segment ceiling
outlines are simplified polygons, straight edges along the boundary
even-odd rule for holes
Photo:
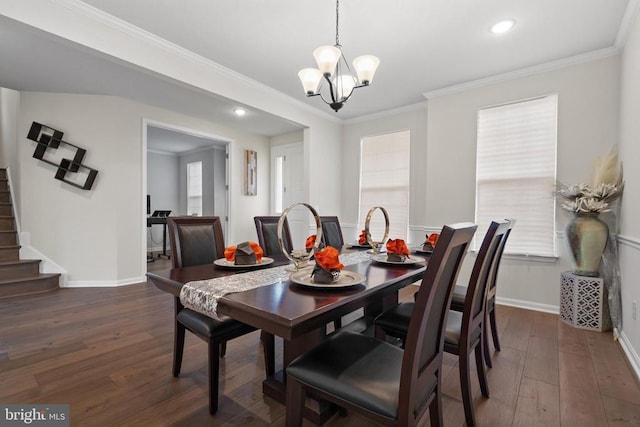
[[[356,118],[426,101],[425,93],[594,52],[615,49],[627,7],[633,0],[404,0],[400,2],[377,0],[343,0],[340,4],[340,39],[345,55],[350,59],[363,54],[375,54],[381,62],[371,87],[358,89],[339,113],[334,113],[317,97],[305,98],[297,74],[300,69],[315,66],[312,54],[315,47],[335,42],[335,0],[180,0],[83,0],[87,4],[287,95],[292,99],[344,120]],[[241,120],[231,116],[234,102],[155,75],[113,58],[109,58],[0,16],[0,85],[20,90],[28,90],[110,94],[129,97],[196,116],[225,115],[250,131],[272,136],[298,129],[298,125],[261,111],[252,111]],[[491,24],[506,18],[516,19],[516,26],[507,34],[495,35],[489,32]],[[44,79],[43,59],[50,59]]]

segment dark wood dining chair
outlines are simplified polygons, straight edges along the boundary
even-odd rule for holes
[[[458,356],[458,362],[462,397],[465,414],[465,421],[468,426],[475,426],[475,418],[471,388],[470,365],[470,358],[472,351],[475,355],[477,374],[482,395],[489,398],[489,391],[486,377],[484,355],[482,344],[486,314],[486,295],[491,267],[500,242],[509,228],[509,221],[492,221],[479,249],[470,278],[463,313],[451,310],[447,319],[444,346],[444,351]],[[380,328],[389,335],[401,338],[406,342],[410,323],[416,312],[415,303],[411,302],[402,303],[378,316],[375,321],[376,328]],[[417,299],[423,290],[419,289]]]
[[[322,243],[326,246],[331,246],[341,251],[344,245],[344,240],[339,220],[337,216],[319,216],[320,220],[322,224]]]
[[[217,412],[218,404],[219,358],[225,355],[227,341],[257,330],[256,328],[232,319],[217,320],[183,306],[178,296],[174,298],[175,305],[175,325],[173,367],[172,371],[174,378],[179,376],[181,368],[186,329],[208,343],[209,403],[209,411],[212,415]],[[220,219],[216,216],[204,217],[184,216],[186,217],[169,217],[167,222],[172,253],[173,268],[178,268],[196,265],[209,264],[224,256],[224,244],[223,233]],[[272,374],[275,369],[274,362],[275,358],[273,351],[272,335],[262,334],[267,374]]]
[[[499,268],[506,243],[516,222],[516,219],[510,218],[506,220],[510,223],[509,228],[503,237],[500,243],[492,265],[488,284],[486,314],[488,318],[491,331],[492,340],[496,351],[501,350],[499,341],[495,311],[495,306],[497,286],[497,279]],[[464,311],[464,303],[468,287],[463,285],[456,285],[452,299],[451,309],[460,312]],[[485,332],[483,335],[483,350],[486,364],[490,369],[492,366],[492,359],[488,342],[487,325],[485,321]]]
[[[438,244],[423,275],[422,290],[415,303],[416,315],[411,318],[404,351],[396,346],[370,336],[342,330],[330,336],[318,346],[296,358],[286,369],[287,382],[286,427],[300,427],[307,393],[334,403],[343,408],[357,412],[369,419],[384,425],[395,426],[416,425],[428,409],[432,427],[443,426],[441,384],[444,331],[454,284],[461,264],[476,228],[474,224],[466,223],[443,227]]]
[[[258,241],[258,243],[264,251],[264,255],[271,257],[281,255],[283,254],[278,242],[277,231],[280,216],[255,216],[254,219]],[[285,218],[283,225],[283,242],[285,249],[290,253],[293,248],[289,226],[287,219]]]

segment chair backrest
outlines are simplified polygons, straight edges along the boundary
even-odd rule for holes
[[[173,268],[176,268],[213,263],[217,259],[224,257],[224,252],[225,248],[222,227],[220,218],[216,216],[204,217],[182,216],[180,217],[169,217],[167,221],[170,242],[172,253],[172,260]]]
[[[484,320],[487,294],[489,280],[499,246],[504,236],[510,228],[510,222],[506,220],[492,221],[484,237],[476,258],[470,277],[464,304],[461,334],[461,344],[467,338],[471,336],[471,332],[477,329]]]
[[[344,245],[344,240],[339,220],[337,216],[319,216],[320,220],[322,224],[322,241],[325,246],[331,246],[341,251]]]
[[[516,222],[516,219],[512,218],[508,218],[509,225],[508,229],[503,236],[499,244],[495,257],[489,281],[489,288],[488,293],[495,296],[497,280],[498,272],[502,257],[507,241]]]
[[[401,374],[398,414],[398,425],[414,425],[416,420],[420,418],[429,406],[430,400],[427,394],[432,388],[427,385],[435,379],[441,385],[441,372],[446,321],[458,272],[477,227],[474,223],[462,223],[443,227],[438,242],[423,275],[421,288],[414,307],[407,334]]]
[[[273,257],[282,254],[278,241],[277,234],[278,223],[280,218],[279,216],[255,216],[254,220],[259,244],[263,250],[265,256]],[[290,253],[293,248],[288,222],[286,217],[283,224],[283,242],[286,250]]]

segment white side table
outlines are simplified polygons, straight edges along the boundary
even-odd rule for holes
[[[607,290],[604,284],[604,279],[597,277],[580,276],[570,272],[562,272],[561,277],[560,320],[577,328],[603,332],[611,329],[612,325],[608,303]]]

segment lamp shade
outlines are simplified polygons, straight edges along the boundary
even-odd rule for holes
[[[317,63],[319,71],[324,75],[329,75],[333,74],[337,63],[341,55],[341,50],[334,46],[321,46],[314,50],[313,55]]]
[[[353,61],[353,65],[358,77],[358,81],[362,84],[366,85],[370,84],[373,79],[375,73],[380,62],[379,58],[375,56],[371,55],[365,55],[357,57]]]
[[[310,68],[302,69],[298,74],[304,89],[305,93],[309,95],[315,94],[318,89],[319,84],[322,77],[322,73],[318,69]]]
[[[336,89],[337,98],[339,102],[346,101],[351,94],[356,84],[356,79],[349,74],[345,75],[341,75],[334,78],[333,83]]]

